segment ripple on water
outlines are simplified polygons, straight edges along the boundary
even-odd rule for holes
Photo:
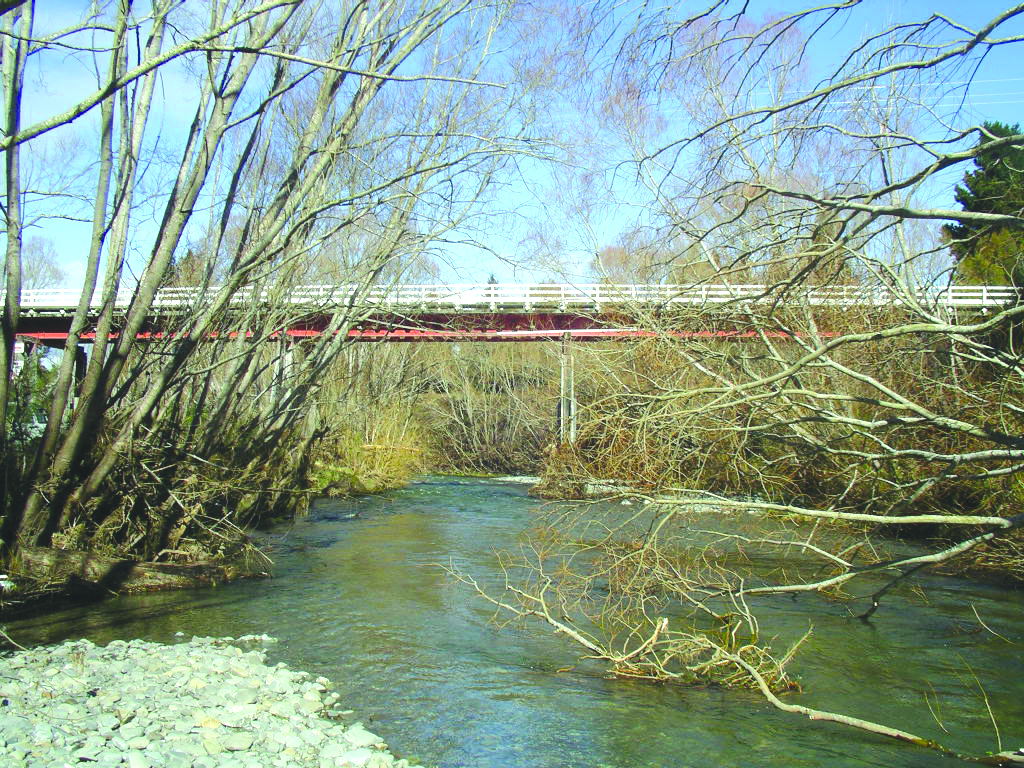
[[[596,662],[577,663],[578,650],[538,625],[498,630],[488,623],[492,609],[447,578],[437,564],[453,560],[490,587],[502,584],[492,551],[515,546],[536,505],[524,485],[508,481],[429,477],[426,481],[382,497],[321,501],[309,518],[277,531],[275,579],[229,585],[212,591],[127,597],[8,624],[9,631],[24,642],[47,642],[84,634],[96,642],[133,637],[169,641],[176,631],[202,635],[270,634],[281,639],[271,658],[332,679],[344,702],[400,753],[443,768],[594,768],[761,766],[947,766],[945,759],[864,734],[775,712],[755,693],[679,688],[605,679]],[[932,576],[926,602],[908,591],[891,595],[870,625],[848,617],[842,605],[811,596],[766,601],[762,630],[782,647],[814,623],[815,634],[796,664],[808,691],[799,701],[879,719],[979,751],[994,748],[990,724],[967,665],[984,684],[1006,735],[1022,733],[1024,710],[1018,649],[979,629],[971,604],[991,627],[1021,643],[1024,602],[1016,592]],[[941,714],[954,737],[939,731],[923,701],[932,690],[940,696]]]

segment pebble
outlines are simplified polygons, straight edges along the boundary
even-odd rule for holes
[[[247,750],[252,746],[253,740],[252,734],[244,732],[237,732],[226,737],[223,742],[225,748],[230,751],[243,751]]]
[[[382,739],[358,722],[348,726],[330,716],[353,714],[350,710],[341,711],[327,679],[266,662],[266,647],[276,641],[264,635],[235,638],[196,637],[169,645],[137,641],[113,641],[103,648],[84,639],[0,656],[0,679],[4,679],[7,705],[0,717],[0,766],[74,765],[117,766],[132,768],[338,768],[404,768],[409,764],[390,755]]]
[[[366,730],[361,723],[356,723],[345,732],[344,736],[345,740],[355,747],[367,747],[380,744],[384,741],[382,738]]]
[[[362,768],[375,753],[370,749],[361,747],[344,752],[337,761],[345,765],[347,763]]]

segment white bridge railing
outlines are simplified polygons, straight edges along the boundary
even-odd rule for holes
[[[592,312],[609,307],[637,305],[648,308],[779,301],[778,293],[765,285],[698,284],[694,285],[620,284],[583,284],[391,285],[387,286],[325,285],[301,286],[282,292],[242,288],[233,295],[231,305],[242,307],[255,303],[276,304],[283,302],[296,307],[329,310],[345,307],[399,311],[411,314],[434,311],[493,312],[571,311]],[[786,294],[781,303],[844,307],[865,306],[905,306],[916,303],[926,306],[974,308],[980,309],[1004,307],[1018,300],[1022,293],[1012,286],[951,286],[900,293],[886,288],[850,285],[803,289]],[[31,316],[70,316],[79,302],[80,291],[73,289],[24,290],[21,301],[22,313]],[[201,289],[177,287],[161,289],[153,304],[154,311],[188,310],[214,299],[220,288]],[[126,310],[135,293],[122,290],[115,299],[115,309]],[[100,309],[99,295],[93,297],[92,309]]]

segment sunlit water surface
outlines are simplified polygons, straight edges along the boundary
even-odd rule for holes
[[[474,766],[500,768],[639,768],[643,766],[947,766],[948,759],[874,736],[777,712],[755,693],[685,688],[608,680],[595,662],[576,663],[578,649],[540,624],[496,630],[490,607],[438,567],[450,560],[489,587],[501,583],[494,550],[515,547],[538,505],[520,483],[437,477],[381,497],[319,502],[308,519],[275,531],[275,577],[200,591],[131,596],[7,623],[8,632],[22,643],[47,643],[84,636],[97,643],[134,638],[173,642],[176,633],[220,636],[267,633],[280,639],[270,658],[330,678],[345,701],[397,754],[444,768]],[[1019,592],[947,578],[928,577],[925,595],[891,594],[870,624],[850,618],[843,606],[820,599],[771,598],[762,616],[762,635],[777,636],[779,648],[814,624],[814,635],[795,665],[807,693],[788,700],[883,721],[971,752],[995,750],[996,738],[983,696],[987,696],[1006,748],[1024,746],[1024,600]],[[974,611],[1004,639],[980,627]]]

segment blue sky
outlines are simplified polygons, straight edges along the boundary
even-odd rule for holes
[[[960,71],[937,82],[924,82],[914,94],[930,102],[938,117],[949,121],[950,126],[963,127],[989,120],[1024,124],[1024,73],[1022,69],[1024,42],[992,49],[979,63],[977,71]],[[575,266],[569,270],[569,279],[584,280],[591,276],[587,269],[596,250],[614,243],[622,232],[644,221],[647,203],[627,183],[633,166],[619,164],[623,157],[610,156],[605,167],[614,179],[607,184],[619,193],[589,213],[587,224],[549,205],[551,189],[544,170],[538,168],[525,186],[538,191],[537,200],[523,199],[520,204],[525,218],[534,216],[542,230],[560,233],[570,252],[566,260]],[[896,23],[925,19],[934,12],[975,29],[1008,8],[1003,2],[890,2],[871,0],[843,18],[841,23],[834,21],[813,39],[806,62],[810,82],[825,76],[863,39]],[[958,167],[935,179],[926,191],[929,205],[954,208],[953,189],[967,168]],[[806,3],[790,2],[783,3],[751,2],[752,13],[784,13],[810,6]],[[667,127],[653,143],[672,141],[675,128],[672,106],[663,102],[660,106]],[[1017,19],[1001,28],[1001,35],[1024,34],[1024,20]],[[588,115],[570,110],[566,112],[569,120],[586,121]],[[935,136],[945,133],[944,126],[938,123],[929,129]]]
[[[572,173],[529,160],[518,162],[493,199],[493,216],[481,220],[472,235],[486,243],[499,257],[466,246],[446,248],[441,275],[447,281],[482,282],[492,273],[503,281],[525,282],[551,276],[554,271],[533,260],[523,263],[524,253],[545,256],[543,238],[556,245],[550,256],[566,265],[569,279],[585,281],[594,249],[613,244],[621,233],[637,221],[639,201],[622,181],[622,158],[613,154],[591,159],[594,168],[617,169],[614,182],[605,182],[610,197],[596,200],[585,213],[560,204]],[[1023,43],[994,50],[981,62],[969,89],[951,79],[925,88],[943,88],[947,95],[938,106],[960,111],[959,122],[993,120],[1024,123],[1024,47]],[[1006,8],[1005,2],[891,2],[871,0],[817,37],[810,51],[812,65],[824,68],[864,36],[902,19],[919,19],[935,12],[974,27]],[[24,122],[30,123],[73,103],[77,95],[95,86],[88,58],[63,50],[39,58],[41,66],[32,73]],[[69,173],[82,153],[87,156],[96,143],[94,119],[86,115],[69,128],[54,131],[37,145],[46,152],[36,154],[38,166],[51,170],[56,164]],[[189,82],[178,64],[163,71],[157,98],[162,101],[154,126],[164,140],[182,131],[192,108]],[[80,282],[89,225],[64,219],[45,220],[29,234],[51,238],[62,257],[71,288]],[[82,6],[79,2],[38,3],[40,28],[57,28],[73,21]],[[574,131],[589,120],[589,105],[566,104],[552,112],[551,122],[563,121],[576,141],[587,133]],[[146,254],[146,229],[159,213],[157,204],[150,209],[143,208],[134,260],[137,269]],[[934,203],[952,205],[952,187],[963,174],[959,169],[933,186]],[[756,2],[758,12],[805,7],[802,3]],[[1024,20],[1007,26],[1006,31],[1024,35]],[[155,165],[146,170],[151,176],[159,170]]]

